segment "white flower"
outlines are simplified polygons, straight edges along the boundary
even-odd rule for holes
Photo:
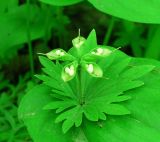
[[[100,48],[96,49],[96,51],[92,51],[91,54],[98,55],[102,55],[104,53],[104,49]]]
[[[64,56],[66,54],[64,52],[58,49],[59,50],[56,50],[55,54],[58,56]]]
[[[73,76],[75,72],[74,67],[72,64],[70,67],[66,67],[65,70],[65,71],[68,75]]]
[[[66,53],[62,52],[61,51],[60,56],[64,56],[65,54]]]
[[[91,52],[91,54],[99,56],[107,56],[111,54],[112,52],[112,51],[106,48],[97,48],[99,49],[95,49],[95,50]]]
[[[75,43],[75,47],[78,48],[79,48],[83,45],[84,41],[79,41],[81,42]]]
[[[94,69],[93,64],[88,64],[87,66],[87,70],[89,73],[93,73]]]
[[[56,55],[60,55],[61,51],[62,50],[56,50],[55,54],[56,52]]]
[[[97,54],[101,55],[102,53],[103,55],[104,49],[100,48],[99,48],[97,50]]]
[[[72,40],[73,46],[79,49],[84,43],[86,39],[84,37],[78,36],[78,37]]]

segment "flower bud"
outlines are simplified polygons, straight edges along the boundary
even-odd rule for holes
[[[66,82],[74,78],[74,76],[75,76],[78,65],[79,64],[75,61],[76,62],[73,62],[65,66],[62,71],[62,75],[61,75],[63,80]]]
[[[111,50],[107,48],[102,48],[100,47],[95,49],[90,53],[93,55],[104,57],[105,57],[111,54],[113,52]]]
[[[91,76],[96,77],[102,77],[103,75],[103,71],[102,70],[96,63],[92,62],[82,62],[81,64],[82,66]]]
[[[60,58],[66,55],[67,54],[64,50],[60,49],[55,49],[51,51],[47,53],[46,52],[46,56],[51,60],[55,60]]]
[[[86,40],[84,37],[80,36],[76,37],[76,38],[72,40],[72,43],[74,47],[79,48],[83,45]]]
[[[47,56],[50,60],[56,60],[67,61],[71,61],[75,60],[75,56],[74,58],[71,54],[69,54],[65,51],[62,49],[55,49],[45,54],[43,53],[38,53],[39,55],[43,55]]]

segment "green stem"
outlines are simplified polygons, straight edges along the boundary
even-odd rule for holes
[[[49,24],[51,16],[50,15],[50,6],[43,4],[45,7],[46,13],[46,17],[45,21],[46,19],[45,26],[45,30],[44,43],[44,47],[48,47],[48,43],[47,45],[48,42],[48,40],[50,29],[50,24],[49,26],[50,22]]]
[[[84,96],[82,90],[82,79],[81,72],[81,68],[79,68],[78,73],[78,90],[80,98],[80,105],[83,105],[85,103],[84,100]]]
[[[31,75],[33,78],[34,74],[34,66],[33,55],[33,51],[31,39],[30,24],[30,0],[27,0],[27,33],[28,45],[29,57],[30,65]]]
[[[104,38],[103,45],[107,45],[111,36],[111,32],[112,33],[115,21],[115,19],[116,18],[112,17],[110,22],[109,25],[108,29]]]

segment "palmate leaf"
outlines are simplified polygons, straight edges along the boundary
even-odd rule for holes
[[[88,90],[88,91],[85,96],[86,96],[86,102],[88,102],[89,106],[92,106],[93,112],[97,113],[99,109],[102,112],[100,113],[104,113],[112,115],[119,115],[130,114],[130,111],[122,105],[113,104],[113,102],[115,103],[116,101],[121,102],[119,101],[124,101],[131,98],[130,96],[123,96],[123,93],[124,95],[126,91],[144,85],[144,82],[140,80],[137,81],[136,79],[142,76],[143,76],[153,70],[154,66],[149,65],[145,65],[143,66],[139,66],[130,68],[125,70],[121,73],[117,75],[111,76],[112,74],[110,74],[110,76],[109,79],[101,79],[97,80],[94,83],[93,81],[86,90]],[[98,117],[95,121],[99,119],[98,118],[101,119],[102,118]],[[92,87],[90,86],[95,86],[97,87]],[[115,79],[111,79],[110,78],[114,78]],[[110,68],[112,68],[111,65]],[[122,63],[123,65],[123,60]],[[135,73],[136,71],[136,75]]]
[[[78,105],[72,106],[66,110],[60,113],[55,114],[55,110],[45,110],[43,108],[55,103],[52,102],[63,101],[65,97],[60,100],[54,99],[52,95],[52,88],[45,85],[41,85],[36,87],[27,94],[23,99],[20,105],[19,111],[19,115],[24,121],[32,137],[35,142],[48,142],[57,141],[68,142],[66,141],[74,142],[78,141],[85,142],[102,142],[106,141],[115,142],[119,141],[126,142],[144,142],[148,141],[159,142],[160,136],[159,137],[160,119],[160,108],[159,104],[160,100],[160,63],[153,60],[136,59],[132,58],[128,59],[129,57],[119,51],[114,53],[114,58],[110,57],[107,57],[111,63],[101,62],[101,64],[105,69],[106,67],[105,74],[109,79],[96,79],[86,75],[88,81],[83,81],[88,85],[84,90],[86,98],[86,107],[83,107],[83,110]],[[129,77],[124,74],[137,67],[145,71],[145,73],[141,73],[141,70],[135,76],[133,74]],[[75,79],[67,84],[73,89]],[[66,132],[70,127],[71,129],[64,135],[61,128],[63,124],[63,131]],[[63,121],[63,123],[55,123],[55,120],[59,121]],[[79,126],[81,124],[80,128],[74,128],[73,125]],[[117,66],[117,71],[111,72]],[[128,61],[131,60],[124,65],[124,61]],[[98,121],[99,117],[102,121]],[[65,106],[65,103],[60,105]],[[130,114],[121,116],[123,114]],[[121,65],[123,69],[120,69]],[[130,85],[127,85],[128,81]],[[90,113],[91,110],[94,113]],[[97,121],[92,123],[91,121]],[[83,111],[83,116],[81,115]],[[124,100],[128,101],[123,102]],[[126,83],[126,85],[122,84]]]
[[[51,61],[45,57],[40,57],[40,61],[43,66],[44,66],[43,71],[48,75],[36,75],[39,79],[43,81],[44,83],[52,88],[53,93],[57,93],[58,90],[61,97],[61,95],[64,96],[74,98],[74,95],[72,90],[69,86],[69,84],[63,81],[61,77],[61,73],[62,67],[59,63],[55,64]]]
[[[145,84],[144,86],[127,92],[125,92],[133,98],[125,103],[126,107],[133,113],[131,115],[122,117],[122,116],[118,117],[108,116],[108,121],[103,121],[101,124],[101,128],[98,124],[97,127],[94,123],[86,122],[83,128],[84,132],[86,135],[89,141],[97,142],[106,141],[114,142],[118,141],[123,142],[129,142],[127,141],[134,142],[134,141],[141,142],[150,142],[148,141],[159,142],[160,135],[159,137],[160,119],[159,120],[160,115],[160,104],[159,106],[160,98],[160,87],[159,89],[160,81],[159,83],[160,77],[160,73],[159,71],[160,67],[160,63],[157,61],[146,59],[138,59],[134,58],[136,59],[132,59],[131,66],[144,65],[148,64],[149,65],[153,65],[157,67],[151,72],[142,78],[142,79]],[[96,135],[96,137],[92,136]]]
[[[48,109],[55,109],[57,113],[62,113],[58,117],[56,122],[64,121],[62,126],[64,133],[75,124],[77,124],[77,120],[82,120],[83,112],[87,119],[94,121],[98,121],[99,119],[106,120],[105,114],[114,115],[121,115],[130,114],[129,110],[123,106],[119,104],[111,104],[116,102],[116,101],[120,102],[121,101],[125,101],[130,98],[129,96],[125,97],[121,96],[125,91],[144,85],[143,81],[135,80],[153,70],[154,66],[148,65],[133,67],[128,67],[129,62],[125,58],[124,60],[127,61],[126,68],[125,68],[123,60],[121,61],[123,66],[122,71],[114,74],[110,74],[109,79],[104,78],[97,80],[97,79],[89,81],[93,82],[89,84],[88,87],[84,93],[85,99],[85,104],[81,107],[77,98],[70,86],[74,85],[72,88],[75,86],[76,82],[73,85],[63,82],[60,77],[60,75],[58,79],[58,75],[55,78],[55,74],[59,74],[62,67],[56,65],[48,59],[44,57],[41,57],[40,60],[42,64],[45,68],[43,70],[48,76],[44,75],[36,76],[40,79],[44,81],[44,83],[52,88],[53,96],[60,101],[54,101],[48,104],[43,108]],[[105,62],[103,65],[101,62],[101,66],[105,67]],[[108,68],[112,69],[112,64]],[[78,126],[81,125],[81,121],[80,121]],[[92,86],[96,86],[93,90]],[[120,62],[119,64],[120,68],[121,66]],[[55,97],[54,94],[58,94]],[[123,97],[120,100],[119,97]],[[73,117],[74,114],[77,117]],[[73,80],[73,82],[77,80]],[[114,63],[113,66],[114,68]]]

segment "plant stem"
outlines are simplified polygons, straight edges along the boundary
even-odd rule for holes
[[[108,29],[104,38],[103,45],[107,45],[109,41],[111,34],[112,33],[115,21],[115,19],[116,18],[112,17],[110,22],[109,25]]]
[[[82,81],[81,70],[81,66],[78,71],[78,90],[80,98],[80,105],[83,105],[85,103],[84,100],[84,96],[82,90]]]
[[[33,53],[32,44],[31,39],[30,24],[30,13],[31,15],[30,10],[30,0],[27,0],[27,32],[28,46],[29,55],[30,67],[31,75],[33,78],[34,74],[34,68]]]
[[[46,13],[46,17],[45,22],[46,20],[45,25],[45,29],[44,42],[44,47],[48,47],[48,43],[47,45],[48,42],[48,39],[50,31],[50,22],[49,24],[51,16],[50,13],[50,6],[43,4],[45,7]]]

